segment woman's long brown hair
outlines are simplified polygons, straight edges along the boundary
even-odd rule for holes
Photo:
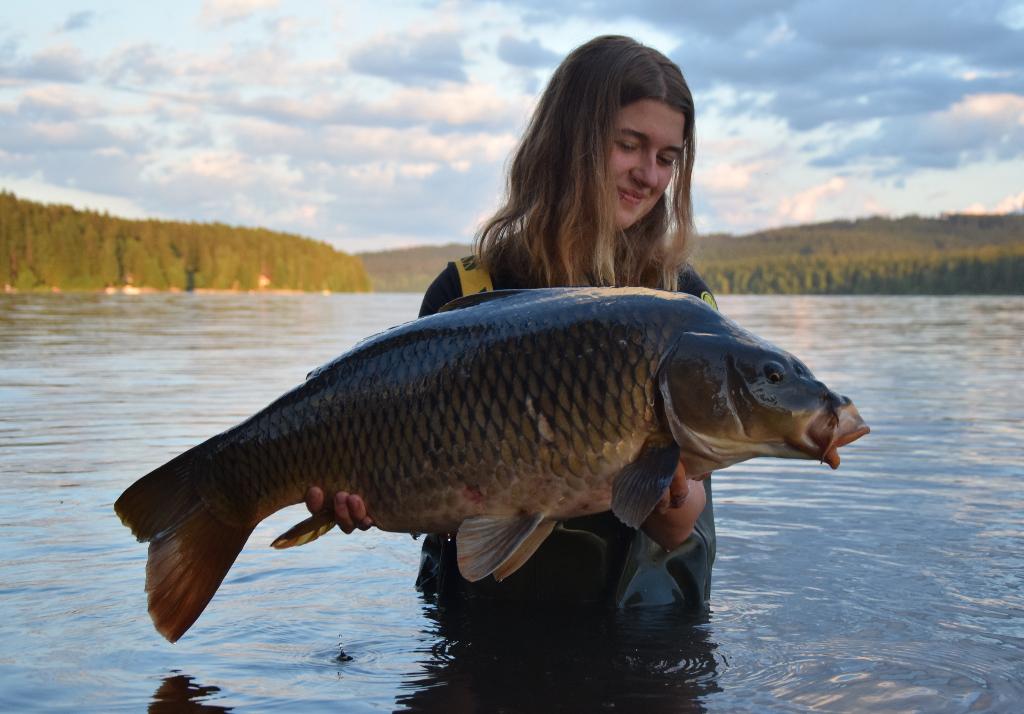
[[[694,109],[692,95],[678,66],[659,52],[623,36],[601,36],[575,49],[556,69],[511,160],[503,206],[482,226],[474,248],[480,263],[493,274],[514,276],[516,281],[532,287],[590,285],[659,287],[676,290],[679,271],[685,263],[693,230],[691,180],[694,157]],[[622,232],[615,224],[616,193],[607,168],[619,109],[641,99],[656,99],[684,113],[683,151],[668,190],[643,219]]]

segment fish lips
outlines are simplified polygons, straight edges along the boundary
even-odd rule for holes
[[[853,404],[847,398],[839,398],[821,409],[809,422],[807,428],[800,438],[790,442],[790,445],[806,454],[811,458],[817,459],[835,469],[840,465],[839,448],[851,443],[870,432],[870,427],[866,424]]]

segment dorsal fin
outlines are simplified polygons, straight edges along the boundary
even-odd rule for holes
[[[511,290],[500,290],[476,293],[457,298],[447,303],[437,311],[440,312],[445,312],[469,307],[493,300],[505,298],[526,291],[522,289],[513,289]]]

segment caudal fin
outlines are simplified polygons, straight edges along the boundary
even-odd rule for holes
[[[150,542],[146,574],[146,588],[149,611],[157,630],[171,642],[177,641],[197,619],[215,593],[255,526],[241,527],[223,522],[208,510],[196,487],[200,465],[210,463],[202,457],[204,444],[188,451],[143,477],[124,492],[115,504],[115,510],[122,521],[140,541]]]

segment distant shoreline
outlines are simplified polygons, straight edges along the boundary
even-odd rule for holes
[[[136,295],[149,292],[286,295],[361,292],[422,294],[448,263],[473,252],[470,244],[453,243],[348,255],[325,243],[293,234],[215,224],[129,220],[68,207],[37,204],[0,190],[0,292],[41,294],[68,292]],[[696,242],[692,263],[715,295],[740,294],[1024,294],[1024,215],[947,214],[939,218],[906,217],[898,218],[871,217],[778,228],[744,236],[704,235]]]
[[[61,291],[140,294],[144,291],[198,290],[249,291],[345,292],[370,290],[371,284],[360,259],[311,238],[259,228],[234,227],[215,223],[122,219],[105,214],[24,200],[0,189],[0,290],[43,293]]]
[[[148,287],[137,287],[131,286],[109,287],[102,289],[65,289],[56,287],[21,290],[5,284],[1,293],[8,294],[43,295],[48,294],[94,294],[117,295],[165,294],[224,294],[275,295],[279,296],[294,295],[313,295],[318,294],[326,296],[334,294],[365,294],[374,291],[348,291],[277,289],[227,289],[197,288],[190,291],[179,288],[160,289]]]

